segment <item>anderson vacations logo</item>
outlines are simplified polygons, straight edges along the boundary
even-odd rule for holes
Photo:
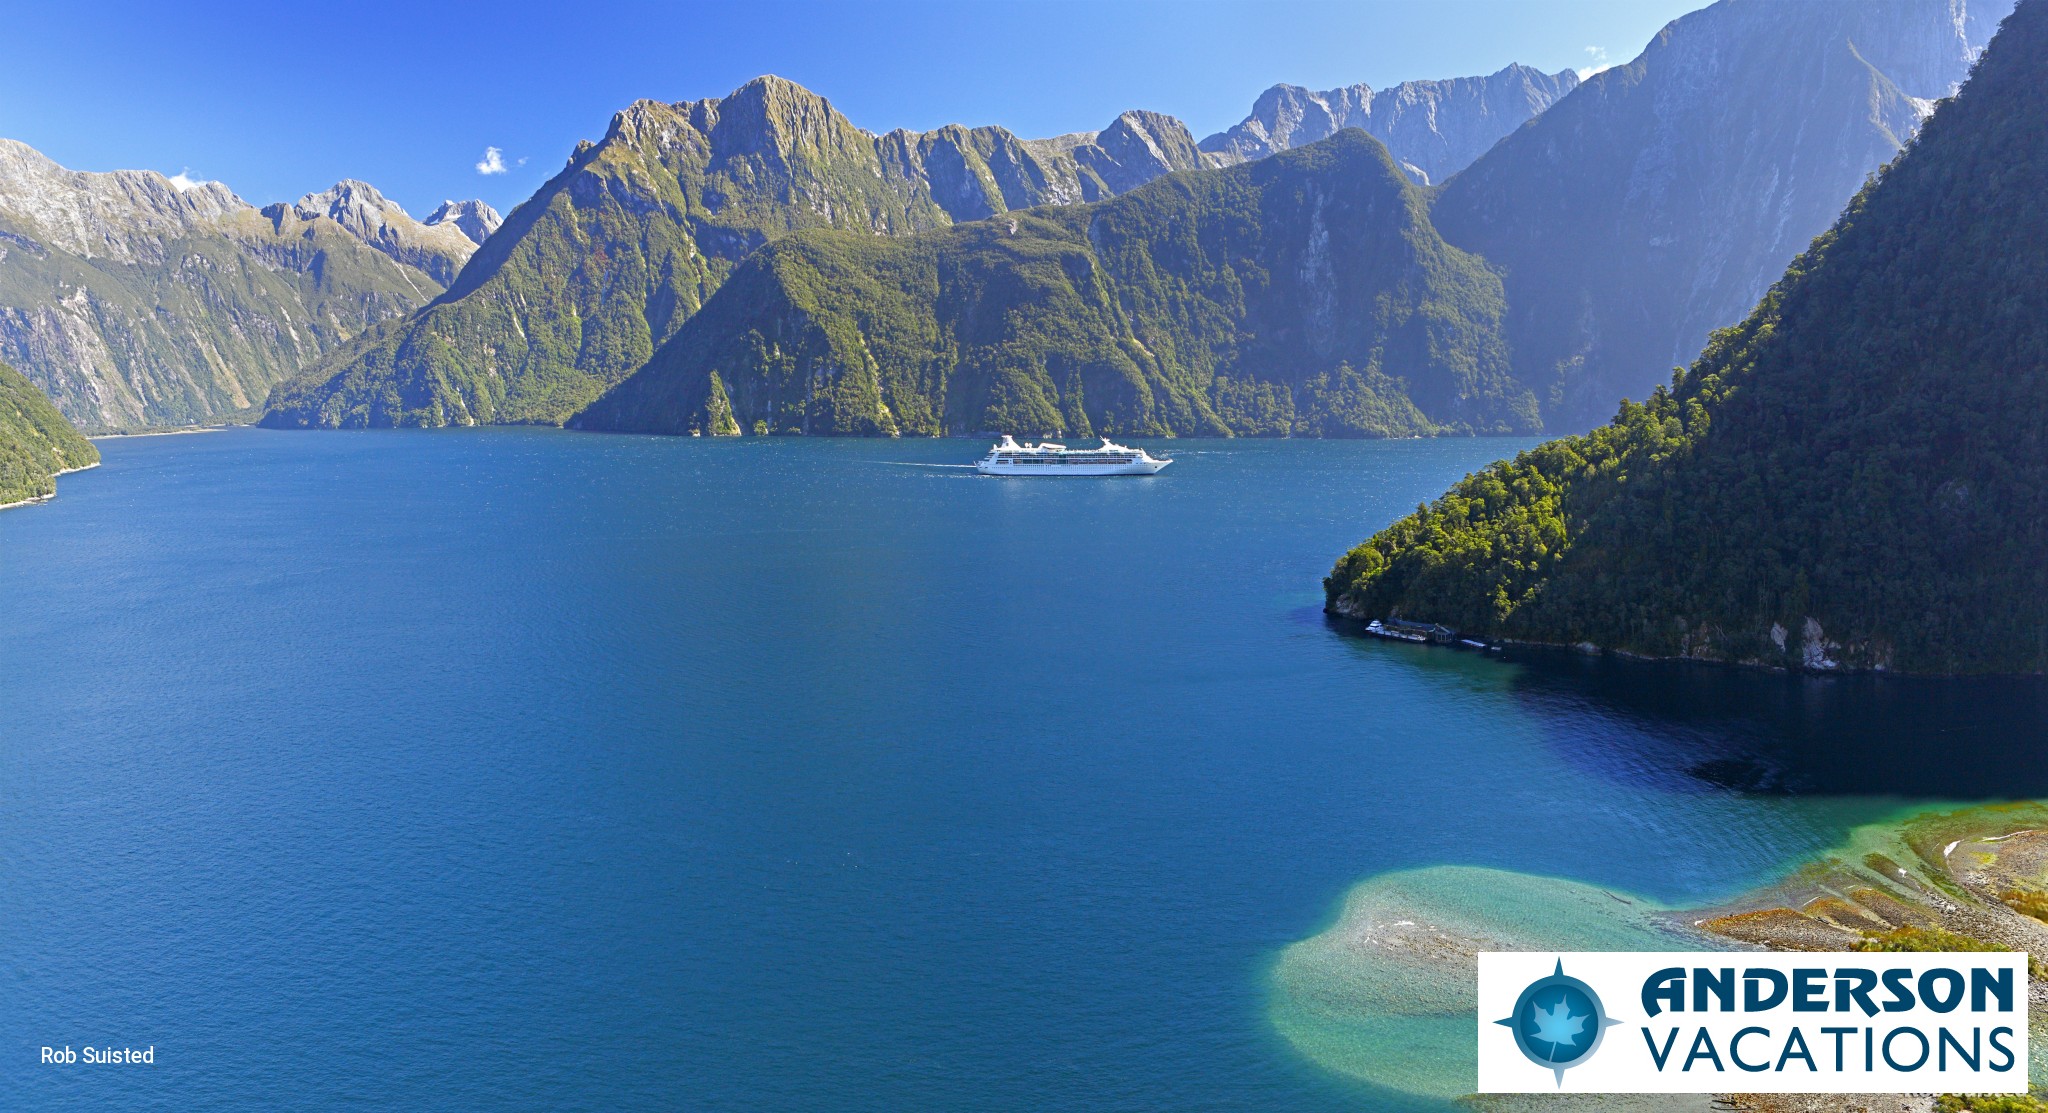
[[[2023,953],[1916,953],[1547,952],[1479,954],[1479,1093],[1938,1092],[2023,1093],[2027,1091],[2027,956]]]

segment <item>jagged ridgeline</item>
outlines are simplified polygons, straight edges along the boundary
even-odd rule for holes
[[[1446,182],[1431,214],[1447,241],[1483,256],[1504,275],[1516,373],[1541,399],[1548,429],[1574,433],[1603,423],[1621,397],[1642,399],[1700,351],[1711,331],[1738,322],[1814,236],[1826,230],[1869,174],[1893,158],[1935,100],[1952,93],[2012,0],[1724,0],[1673,21],[1631,62],[1599,73]]]
[[[436,216],[421,224],[364,183],[349,181],[291,203],[254,208],[220,183],[174,180],[150,171],[80,172],[68,170],[23,143],[0,138],[0,355],[45,391],[70,420],[92,429],[200,423],[261,404],[272,385],[368,329],[417,309],[442,292],[496,216],[479,203],[444,207],[469,220],[469,231]]]
[[[667,104],[644,100],[616,116],[601,143],[580,145],[564,170],[513,213],[436,304],[308,371],[273,393],[265,423],[280,426],[412,426],[562,422],[650,358],[726,279],[737,263],[774,238],[806,227],[841,227],[872,235],[913,234],[1032,205],[1077,203],[1111,195],[1175,169],[1202,165],[1204,157],[1180,122],[1151,113],[1127,112],[1103,132],[1027,142],[998,127],[873,134],[860,130],[821,97],[788,81],[764,76],[721,99]]]
[[[9,366],[0,363],[0,506],[48,496],[54,493],[56,475],[97,463],[101,457],[92,443],[81,436],[32,382]]]
[[[1400,436],[1443,431],[1512,432],[1539,428],[1535,400],[1508,375],[1499,279],[1476,258],[1445,245],[1428,223],[1426,194],[1407,180],[1378,141],[1354,128],[1322,142],[1234,168],[1171,175],[1109,202],[1028,212],[897,241],[826,231],[800,233],[763,249],[641,370],[576,418],[576,427],[673,433],[952,434],[990,430],[1063,434]]]
[[[1552,442],[1480,472],[1345,555],[1325,582],[1331,611],[1366,618],[1396,613],[1508,636],[1672,655],[1814,667],[1881,667],[1923,673],[2034,672],[2048,668],[2048,252],[2048,1],[2026,0],[2006,21],[1959,95],[1941,105],[1915,141],[1796,262],[1742,324],[1720,332],[1675,384],[1590,434]]]

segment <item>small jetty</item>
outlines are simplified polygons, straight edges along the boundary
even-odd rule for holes
[[[1458,631],[1442,624],[1391,617],[1384,620],[1372,620],[1365,628],[1366,634],[1401,641],[1463,647],[1481,650],[1494,648],[1482,640],[1464,636]]]

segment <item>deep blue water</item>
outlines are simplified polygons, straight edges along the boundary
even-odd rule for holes
[[[524,431],[314,434],[249,431],[102,442],[105,467],[63,479],[55,503],[0,514],[0,1098],[20,1108],[1341,1110],[1404,1106],[1304,1063],[1266,1024],[1266,970],[1276,949],[1320,928],[1349,884],[1384,868],[1461,862],[1559,874],[1675,900],[1722,894],[1763,878],[1915,794],[1965,797],[2002,785],[2047,792],[2038,690],[2023,685],[1959,690],[1482,656],[1360,640],[1320,616],[1319,578],[1344,547],[1522,441],[1190,442],[1156,480],[989,481],[957,468],[981,443],[658,439]],[[41,1066],[43,1045],[155,1045],[155,1066]]]

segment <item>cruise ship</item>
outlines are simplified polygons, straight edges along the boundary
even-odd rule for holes
[[[1144,450],[1120,446],[1103,437],[1100,447],[1089,449],[1069,449],[1058,443],[1042,442],[1036,445],[1020,445],[1008,434],[974,465],[980,474],[1003,476],[1107,476],[1156,474],[1170,464],[1172,460],[1152,457]]]

